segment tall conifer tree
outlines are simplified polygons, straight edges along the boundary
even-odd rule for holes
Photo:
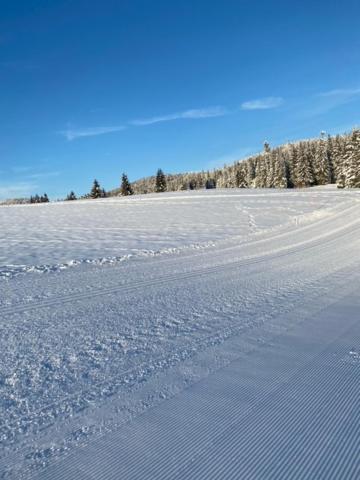
[[[94,199],[100,198],[103,196],[103,192],[98,181],[95,179],[90,193],[90,197]]]
[[[134,193],[132,189],[131,185],[126,174],[124,172],[122,175],[122,179],[120,191],[121,195],[124,196],[132,195]]]
[[[163,169],[158,169],[156,176],[155,187],[155,191],[158,192],[165,192],[167,189],[166,178],[164,172],[161,170]]]

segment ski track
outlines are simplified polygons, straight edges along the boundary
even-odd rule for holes
[[[21,312],[53,307],[67,303],[116,293],[122,293],[126,294],[136,290],[152,286],[158,286],[176,281],[177,282],[207,275],[220,273],[229,269],[240,268],[264,262],[269,261],[273,258],[279,258],[285,256],[301,255],[306,251],[332,242],[337,241],[343,237],[347,237],[351,234],[358,238],[360,229],[359,221],[355,221],[349,228],[337,230],[334,232],[317,237],[316,241],[310,240],[270,252],[270,253],[242,260],[236,260],[228,264],[212,267],[205,267],[199,270],[183,274],[169,275],[165,275],[158,279],[153,279],[150,281],[137,282],[108,289],[94,289],[82,294],[73,294],[55,299],[57,300],[39,302],[32,305],[28,303],[8,308],[0,309],[0,316],[10,315]]]
[[[360,370],[354,371],[338,361],[348,350],[349,341],[360,341],[359,321],[353,321],[360,306],[358,296],[350,298],[356,303],[349,311],[351,320],[341,327],[336,316],[330,324],[327,316],[335,311],[324,311],[322,317],[322,339],[318,338],[320,332],[312,331],[317,341],[308,342],[308,325],[300,327],[288,345],[286,336],[279,338],[276,352],[267,348],[254,358],[236,362],[189,389],[182,395],[171,400],[162,408],[155,408],[147,412],[136,421],[117,433],[98,440],[89,449],[79,450],[64,465],[60,462],[38,477],[59,480],[83,474],[79,478],[115,479],[120,478],[176,478],[356,478],[353,474],[359,466],[358,447],[358,399]],[[261,373],[264,369],[271,374],[266,386]],[[302,346],[299,338],[306,343],[303,351],[293,349],[293,345]],[[324,323],[328,327],[333,328],[323,339]],[[344,450],[354,451],[354,456],[342,454]],[[296,448],[298,458],[303,462],[296,462],[293,455]],[[322,470],[328,471],[326,477],[319,476]],[[244,380],[239,373],[245,373]],[[324,442],[329,436],[331,441]]]
[[[0,220],[6,223],[0,237],[1,253],[4,267],[0,267],[0,437],[0,479],[128,479],[295,478],[357,478],[360,472],[359,391],[360,370],[359,353],[360,229],[360,192],[339,191],[331,188],[317,188],[304,191],[227,191],[183,193],[30,207],[22,206],[0,208]],[[89,226],[96,218],[103,218],[91,241]],[[15,227],[20,220],[25,226],[20,234]],[[39,263],[18,265],[17,260]],[[30,235],[21,246],[24,233]]]

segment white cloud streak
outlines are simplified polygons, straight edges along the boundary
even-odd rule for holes
[[[144,126],[162,122],[167,122],[176,120],[181,119],[200,119],[218,117],[226,115],[230,112],[223,107],[219,106],[200,109],[192,109],[181,112],[174,113],[161,116],[156,116],[148,118],[141,119],[137,119],[129,122],[130,125],[137,126]]]
[[[242,103],[241,108],[243,110],[260,110],[271,109],[276,108],[280,106],[284,103],[284,99],[281,97],[264,97],[266,98],[262,98],[249,101]]]
[[[236,110],[232,111],[222,106],[214,106],[198,109],[191,109],[179,112],[145,118],[135,119],[128,122],[128,125],[137,127],[178,120],[188,120],[212,118],[225,116],[236,112]],[[57,132],[65,137],[69,142],[82,137],[96,136],[124,130],[127,126],[110,126],[106,127],[70,128]],[[246,110],[268,109],[280,106],[285,101],[280,97],[267,97],[261,99],[245,102],[241,105],[241,109]]]
[[[305,112],[305,115],[309,117],[326,114],[328,112],[332,110],[352,102],[359,100],[360,96],[360,88],[339,88],[315,94],[312,99],[312,104],[310,109]]]
[[[360,88],[354,88],[352,89],[336,89],[325,92],[318,94],[318,96],[323,97],[335,97],[350,98],[355,96],[360,95]]]
[[[92,136],[96,136],[124,130],[127,127],[123,126],[112,126],[110,127],[94,127],[74,129],[72,128],[58,132],[60,134],[66,137],[68,141],[72,141],[79,138]]]
[[[221,106],[217,106],[201,109],[192,109],[181,112],[160,116],[155,116],[150,118],[138,119],[128,122],[128,125],[135,126],[144,126],[162,122],[166,122],[181,119],[200,119],[218,117],[226,115],[230,113],[228,110]],[[126,126],[110,126],[106,127],[68,128],[57,133],[65,137],[69,142],[83,137],[96,136],[114,132],[118,132],[126,129]]]

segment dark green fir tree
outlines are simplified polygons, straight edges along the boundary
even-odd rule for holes
[[[121,187],[120,192],[122,196],[134,195],[132,194],[134,193],[128,178],[128,177],[124,172],[122,175]]]
[[[166,178],[164,172],[163,173],[162,169],[158,169],[156,176],[155,187],[155,191],[158,192],[165,192],[167,188],[166,182]]]
[[[90,197],[94,199],[101,198],[102,198],[103,194],[103,192],[98,181],[95,178],[92,188],[90,192]]]
[[[77,198],[74,192],[75,191],[71,191],[67,196],[66,200],[68,201],[72,201],[77,200]]]

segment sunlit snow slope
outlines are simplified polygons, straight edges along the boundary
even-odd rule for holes
[[[19,205],[0,208],[0,245],[0,276],[12,276],[30,269],[39,271],[56,270],[79,263],[111,263],[133,257],[173,253],[179,250],[193,248],[207,248],[217,241],[236,237],[238,241],[250,234],[276,228],[284,224],[300,222],[304,218],[312,219],[313,215],[322,215],[344,198],[346,192],[339,192],[322,190],[320,194],[308,195],[306,191],[295,194],[289,191],[219,190],[146,195],[127,198],[112,198],[95,201],[91,200],[34,205]]]
[[[359,426],[360,366],[360,191],[339,191],[330,187],[295,191],[233,190],[164,194],[121,199],[0,208],[0,446],[0,479],[168,479],[311,478],[354,479],[360,476]]]

